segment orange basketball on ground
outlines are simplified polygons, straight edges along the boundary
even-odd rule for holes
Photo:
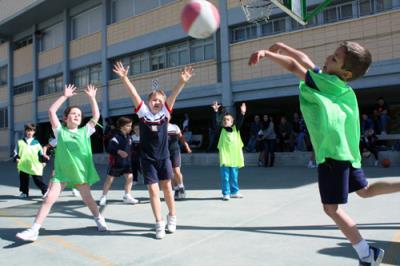
[[[391,162],[390,160],[386,158],[387,159],[383,159],[381,162],[382,167],[387,168],[390,166]]]

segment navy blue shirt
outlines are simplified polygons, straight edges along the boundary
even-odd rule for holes
[[[113,136],[109,142],[108,147],[108,151],[110,154],[110,162],[111,166],[116,167],[122,167],[129,166],[131,163],[131,145],[132,141],[129,135],[124,135],[121,131],[117,131]],[[128,157],[124,158],[122,157],[118,154],[118,150],[122,150],[128,154]]]
[[[156,114],[151,113],[148,107],[142,101],[139,105],[135,110],[139,118],[140,136],[141,145],[140,146],[140,158],[153,161],[164,160],[170,157],[168,149],[168,120],[172,111],[169,108],[165,102],[165,104],[160,112]]]

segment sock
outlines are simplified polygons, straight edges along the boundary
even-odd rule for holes
[[[356,251],[358,255],[361,260],[366,258],[369,257],[370,253],[369,246],[367,242],[363,239],[361,241],[354,245],[353,246],[353,247]]]
[[[184,188],[183,182],[182,184],[178,184],[178,188]]]
[[[34,223],[31,228],[36,231],[40,231],[39,230],[41,227],[41,225],[37,223]]]

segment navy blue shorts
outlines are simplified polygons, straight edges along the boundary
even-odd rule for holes
[[[171,162],[173,168],[181,167],[181,155],[179,151],[175,152],[171,152],[170,154],[170,158]]]
[[[144,179],[144,183],[147,185],[157,183],[161,180],[171,180],[173,176],[172,166],[171,163],[170,159],[161,160],[157,161],[153,161],[140,158],[140,162],[142,169]]]
[[[132,174],[132,170],[130,166],[118,167],[113,166],[109,166],[107,173],[110,176],[117,177],[121,176],[125,174]]]
[[[323,164],[318,165],[318,181],[321,200],[323,204],[342,204],[347,203],[348,199],[348,194],[366,187],[368,183],[362,168],[352,168],[350,161],[340,161],[328,158]]]

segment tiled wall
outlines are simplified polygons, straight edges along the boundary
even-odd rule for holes
[[[8,102],[8,98],[9,92],[8,94],[8,89],[7,85],[3,86],[0,86],[0,102]]]
[[[70,98],[70,105],[75,105],[80,106],[84,105],[89,104],[88,98],[86,94],[82,91],[84,90],[80,90],[76,96]],[[98,89],[96,95],[96,99],[100,107],[100,103],[102,98],[102,87],[98,87]]]
[[[38,63],[39,70],[40,69],[50,66],[54,64],[60,63],[63,59],[63,46],[61,46],[42,52],[39,54]]]
[[[32,119],[33,114],[32,113],[33,108],[32,103],[32,93],[25,93],[18,95],[14,96],[14,123],[25,122],[30,122]]]
[[[237,81],[276,75],[288,73],[277,65],[267,60],[262,60],[260,64],[254,67],[249,67],[247,64],[250,54],[255,51],[261,49],[267,49],[276,42],[282,42],[301,50],[310,56],[311,59],[318,65],[323,65],[326,56],[332,54],[340,41],[346,40],[350,40],[358,42],[369,49],[373,57],[373,61],[377,61],[400,58],[400,33],[398,30],[400,27],[400,11],[394,11],[392,12],[383,14],[314,28],[303,31],[280,34],[259,39],[235,44],[231,45],[231,54],[232,80]]]
[[[8,58],[8,51],[9,43],[7,42],[0,45],[0,60],[7,60]]]
[[[97,32],[90,35],[74,40],[70,42],[70,56],[71,58],[75,58],[93,52],[101,50],[101,32]]]
[[[28,73],[32,72],[33,69],[32,64],[32,58],[33,58],[32,54],[33,48],[32,50],[32,45],[28,45],[24,47],[14,51],[14,77],[18,77]]]
[[[159,80],[160,88],[167,92],[173,89],[180,77],[181,68],[177,67],[148,73],[139,76],[131,77],[131,80],[135,87],[142,96],[146,95],[152,91],[152,80],[155,79]],[[186,86],[187,87],[194,87],[206,85],[213,84],[217,83],[217,66],[215,60],[204,61],[204,62],[193,65],[194,70],[194,74],[192,78]],[[129,97],[129,95],[119,80],[112,80],[110,84],[109,94],[110,100],[125,98]]]
[[[61,94],[61,91],[60,93],[56,93],[48,95],[40,96],[38,98],[38,113],[47,112],[50,106]]]

